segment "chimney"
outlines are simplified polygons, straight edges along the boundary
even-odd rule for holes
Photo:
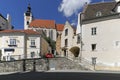
[[[11,23],[11,18],[9,14],[7,14],[7,19],[9,23],[10,25]]]
[[[78,16],[78,20],[77,27],[76,34],[80,34],[81,32],[81,15],[80,17],[81,13],[79,13]]]

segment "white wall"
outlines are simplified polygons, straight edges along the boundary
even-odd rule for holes
[[[119,42],[117,47],[116,45],[116,41],[120,41],[120,19],[112,19],[110,20],[102,21],[86,24],[85,23],[82,27],[82,40],[84,44],[83,46],[82,57],[90,61],[91,61],[92,56],[93,57],[97,57],[97,62],[99,62],[109,65],[119,64],[120,62],[120,44]],[[91,33],[91,29],[92,27],[96,27],[97,29],[97,34],[92,36]],[[96,50],[94,51],[92,51],[91,46],[91,44],[96,44],[97,46],[96,45]]]
[[[27,58],[31,58],[31,52],[35,52],[35,54],[34,58],[39,58],[40,56],[39,57],[40,49],[40,35],[35,35],[37,36],[33,35],[35,36],[29,35],[27,37]],[[35,40],[35,46],[37,47],[33,48],[35,47],[30,47],[31,45],[31,40]]]

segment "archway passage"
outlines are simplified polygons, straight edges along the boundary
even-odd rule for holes
[[[81,48],[74,46],[76,47],[73,47],[69,50],[75,55],[73,56],[78,57],[80,49]]]

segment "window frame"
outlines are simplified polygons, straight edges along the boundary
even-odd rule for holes
[[[65,36],[69,35],[68,34],[68,29],[65,29]]]
[[[68,45],[68,39],[65,39],[65,47],[69,46]]]
[[[97,45],[98,44],[91,44],[91,49],[92,51],[96,51]]]
[[[30,47],[36,48],[36,43],[35,39],[31,39],[30,42]]]
[[[97,33],[97,27],[92,27],[91,30],[91,35],[96,35]]]
[[[16,47],[17,45],[17,40],[13,38],[12,37],[9,41],[9,45],[8,46],[12,47]]]

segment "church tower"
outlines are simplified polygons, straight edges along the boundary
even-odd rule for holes
[[[32,19],[33,19],[31,9],[30,4],[28,4],[27,10],[24,14],[24,29],[28,29],[29,27],[29,23],[31,23]]]

